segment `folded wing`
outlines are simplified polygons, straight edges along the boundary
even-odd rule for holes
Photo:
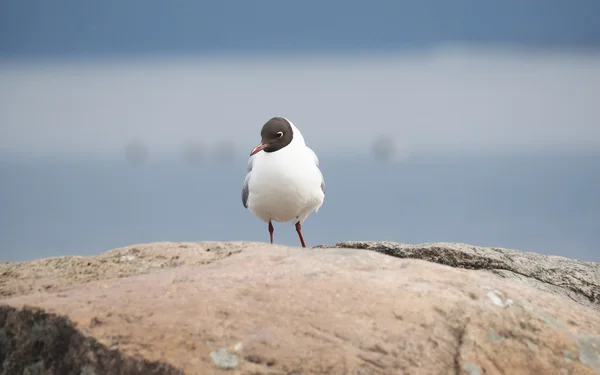
[[[249,186],[248,184],[253,165],[254,156],[251,156],[248,161],[248,171],[244,181],[243,187],[241,192],[242,202],[244,207],[248,209],[247,200],[248,202],[249,190]]]

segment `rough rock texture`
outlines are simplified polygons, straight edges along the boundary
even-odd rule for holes
[[[581,304],[600,310],[600,263],[580,261],[558,256],[549,256],[528,252],[521,252],[516,250],[500,248],[479,247],[458,243],[433,243],[413,245],[390,242],[351,241],[338,243],[334,246],[322,245],[317,248],[350,248],[371,250],[396,257],[405,258],[420,259],[459,268],[489,271],[504,278],[514,279],[551,293],[569,298]]]
[[[125,248],[94,257],[63,258],[1,265],[0,274],[5,296],[0,302],[13,318],[12,324],[0,314],[0,355],[6,367],[6,358],[15,355],[15,347],[30,348],[45,358],[51,356],[53,344],[23,334],[6,345],[10,323],[21,332],[35,331],[24,306],[36,306],[54,314],[69,316],[77,331],[63,337],[78,337],[72,350],[86,352],[84,341],[96,342],[125,361],[142,359],[157,374],[180,370],[187,374],[568,374],[600,374],[600,314],[593,308],[541,290],[518,279],[505,278],[489,272],[457,268],[417,259],[401,259],[369,250],[333,248],[304,249],[252,243],[159,243]],[[129,373],[154,373],[132,367],[125,372],[119,370],[90,372],[82,358],[76,374]],[[70,329],[68,324],[45,324],[45,328],[61,332]],[[44,361],[33,374],[55,374]],[[598,278],[598,268],[591,270],[590,284]],[[458,259],[463,255],[447,252]],[[67,322],[52,316],[58,322]]]
[[[48,258],[27,262],[0,262],[0,297],[26,294],[36,291],[57,292],[85,282],[113,278],[120,278],[149,273],[154,270],[177,267],[184,264],[189,265],[205,264],[224,258],[241,251],[241,246],[232,247],[227,244],[222,245],[218,243],[204,244],[203,251],[199,251],[196,243],[182,243],[162,242],[164,243],[140,244],[112,250],[96,256],[67,256]]]

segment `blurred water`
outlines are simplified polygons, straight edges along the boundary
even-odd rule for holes
[[[267,227],[243,208],[240,196],[249,151],[259,140],[260,126],[272,116],[287,116],[301,129],[309,145],[319,154],[328,192],[322,210],[305,221],[305,235],[309,246],[346,240],[386,240],[406,242],[457,241],[480,245],[505,247],[600,261],[597,245],[600,234],[600,128],[597,123],[600,116],[600,53],[549,53],[441,49],[430,53],[271,59],[191,59],[67,62],[0,63],[0,260],[19,260],[66,254],[90,254],[129,244],[156,241],[236,240],[268,241]],[[299,245],[292,225],[276,225],[275,239],[280,244]]]
[[[245,150],[258,142],[259,128],[272,116],[286,116],[302,131],[310,145],[324,153],[365,153],[374,139],[383,135],[392,137],[409,150],[452,150],[507,151],[515,149],[560,150],[600,147],[600,107],[596,103],[600,93],[600,53],[534,53],[479,49],[441,49],[429,53],[303,57],[185,59],[169,58],[152,60],[138,59],[119,61],[0,63],[0,153],[18,154],[22,157],[105,158],[121,157],[124,146],[129,144],[132,156],[153,159],[159,154],[179,152],[187,146],[201,144],[211,150],[205,157],[212,158],[214,147],[226,142]]]
[[[458,241],[478,245],[509,247],[594,261],[599,261],[600,213],[600,153],[573,153],[529,153],[485,155],[474,157],[455,155],[438,156],[416,155],[403,163],[387,164],[360,157],[322,157],[321,162],[327,185],[326,201],[319,213],[308,218],[303,229],[309,246],[346,240],[386,240],[413,243],[436,241]],[[173,160],[155,161],[140,165],[124,162],[79,162],[5,161],[0,163],[0,260],[21,260],[68,254],[92,254],[120,246],[155,241],[235,240],[268,241],[267,227],[242,207],[240,192],[246,169],[245,158],[238,157],[230,162],[194,164]],[[279,224],[275,226],[275,242],[297,246],[298,242],[293,225]]]

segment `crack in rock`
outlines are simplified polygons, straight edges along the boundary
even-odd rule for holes
[[[463,346],[467,328],[469,321],[468,321],[457,327],[454,328],[454,334],[457,340],[457,344],[453,359],[454,369],[456,375],[461,375],[462,371],[462,363],[461,359],[462,355],[462,346]]]

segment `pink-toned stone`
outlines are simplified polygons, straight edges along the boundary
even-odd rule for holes
[[[128,356],[138,355],[149,360],[166,362],[190,374],[561,374],[600,374],[600,315],[596,310],[523,284],[481,271],[458,269],[421,260],[401,259],[367,250],[343,249],[304,249],[252,243],[158,243],[124,248],[94,257],[64,258],[59,262],[48,260],[1,266],[0,271],[4,298],[0,302],[15,308],[38,306],[50,312],[67,315],[80,331],[110,348],[118,349]]]

